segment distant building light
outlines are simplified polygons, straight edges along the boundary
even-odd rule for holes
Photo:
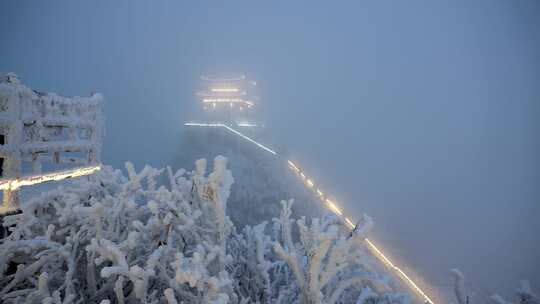
[[[237,123],[238,126],[243,127],[257,127],[257,125],[255,124],[245,122],[244,122]]]
[[[236,88],[212,88],[211,91],[214,92],[237,92],[240,91]]]
[[[215,102],[222,103],[232,102],[239,103],[237,102],[249,104],[251,102],[244,101],[243,99],[237,98],[206,98],[202,100],[204,104],[205,103]]]

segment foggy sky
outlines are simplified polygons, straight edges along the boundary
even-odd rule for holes
[[[536,1],[353,1],[349,2],[231,1],[166,1],[161,3],[137,1],[5,1],[0,4],[0,71],[18,73],[24,83],[33,88],[68,95],[87,95],[95,90],[105,95],[106,133],[103,162],[119,167],[126,161],[164,167],[186,147],[180,147],[181,128],[195,102],[194,91],[200,74],[227,72],[245,73],[258,82],[266,124],[291,155],[351,212],[370,214],[376,221],[374,236],[399,262],[409,265],[421,278],[435,285],[448,285],[448,269],[456,266],[464,272],[472,289],[482,294],[513,291],[520,278],[528,278],[540,293],[540,169],[538,156],[540,151],[540,3]]]

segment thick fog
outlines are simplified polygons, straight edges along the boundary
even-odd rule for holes
[[[538,293],[540,286],[540,5],[538,1],[353,1],[347,2],[233,1],[143,1],[7,1],[0,3],[0,72],[16,72],[28,87],[68,95],[87,95],[94,90],[105,94],[106,134],[103,162],[119,167],[128,159],[140,167],[147,162],[157,167],[172,163],[177,155],[188,148],[180,145],[183,125],[196,105],[195,90],[200,74],[228,72],[244,73],[257,81],[262,100],[260,107],[269,133],[350,212],[357,215],[364,211],[375,219],[373,238],[398,261],[436,289],[449,286],[448,269],[455,267],[462,269],[472,290],[482,295],[498,292],[509,295],[522,278],[528,278]]]

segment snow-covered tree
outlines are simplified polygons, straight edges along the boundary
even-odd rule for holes
[[[225,247],[232,225],[225,215],[225,204],[232,179],[224,158],[216,157],[213,172],[206,176],[200,160],[196,171],[189,173],[181,170],[173,174],[169,168],[170,188],[157,187],[157,178],[163,171],[146,166],[142,171],[137,173],[132,164],[127,164],[128,179],[119,172],[107,167],[90,181],[81,180],[28,201],[21,206],[23,213],[5,218],[5,225],[14,225],[10,234],[0,246],[0,297],[4,303],[18,303],[27,298],[35,302],[63,303],[92,302],[109,299],[119,303],[132,302],[150,303],[165,300],[173,304],[175,298],[191,303],[225,303],[235,298],[225,266],[229,262]]]
[[[490,297],[491,303],[498,304],[540,304],[540,299],[531,289],[529,282],[527,280],[522,280],[520,283],[520,287],[516,291],[516,301],[508,301],[498,294],[494,294]],[[464,276],[458,269],[452,269],[450,272],[452,279],[454,290],[455,296],[458,304],[472,304],[473,302],[470,297],[467,293],[465,289]]]
[[[341,222],[331,215],[320,220],[314,217],[309,225],[304,217],[296,221],[300,242],[293,242],[293,231],[292,222],[290,218],[292,201],[282,201],[282,210],[280,218],[275,220],[275,228],[280,233],[273,245],[273,248],[279,259],[283,260],[288,266],[294,277],[299,296],[298,302],[307,304],[324,303],[349,302],[343,300],[348,296],[345,292],[353,287],[361,288],[368,286],[378,294],[382,295],[390,291],[389,286],[372,269],[364,256],[365,252],[359,246],[363,241],[363,237],[356,234],[346,234]]]
[[[242,301],[252,303],[268,303],[272,302],[271,298],[273,294],[270,274],[271,270],[274,265],[269,259],[271,238],[263,232],[268,223],[264,222],[254,227],[246,226],[240,234],[236,234],[228,241],[229,251],[232,255],[232,260],[228,267],[230,273],[233,279],[233,283],[234,289]]]
[[[212,170],[208,175],[206,160],[197,160],[194,171],[159,169],[146,166],[139,172],[130,162],[126,164],[127,176],[107,166],[92,178],[75,180],[21,204],[22,213],[4,217],[4,225],[10,229],[10,235],[0,241],[0,302],[5,303],[216,303],[354,303],[362,296],[362,290],[369,288],[378,299],[397,299],[386,283],[371,267],[360,236],[345,231],[340,221],[335,216],[309,220],[302,218],[292,225],[291,202],[284,202],[280,218],[274,219],[272,228],[265,222],[254,227],[246,226],[238,232],[227,215],[227,204],[233,179],[225,158],[218,155],[214,161]],[[162,174],[168,175],[168,186],[159,185]]]

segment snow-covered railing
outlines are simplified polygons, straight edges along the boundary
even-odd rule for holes
[[[354,231],[359,225],[355,224],[341,209],[336,203],[329,199],[325,192],[323,192],[301,168],[291,160],[286,160],[289,168],[303,181],[304,185],[315,193],[319,197],[322,204],[336,215],[342,219],[350,229]],[[418,285],[415,281],[385,255],[382,250],[375,245],[371,240],[366,237],[364,240],[371,253],[389,269],[416,294],[426,303],[430,304],[434,304],[434,302]],[[247,136],[225,124],[219,123],[191,123],[185,123],[185,126],[200,127],[224,128],[234,134],[237,135],[254,144],[263,150],[272,154],[272,155],[279,156],[277,152]],[[369,218],[364,220],[370,220]]]
[[[91,174],[100,168],[100,157],[103,133],[103,127],[102,108],[103,98],[101,94],[94,94],[88,97],[65,97],[50,93],[44,93],[32,90],[20,83],[16,75],[10,73],[0,78],[0,188],[3,192],[3,205],[0,211],[9,211],[17,208],[19,196],[19,188],[48,181],[55,181],[63,179]],[[48,164],[46,168],[42,170],[42,163]]]

